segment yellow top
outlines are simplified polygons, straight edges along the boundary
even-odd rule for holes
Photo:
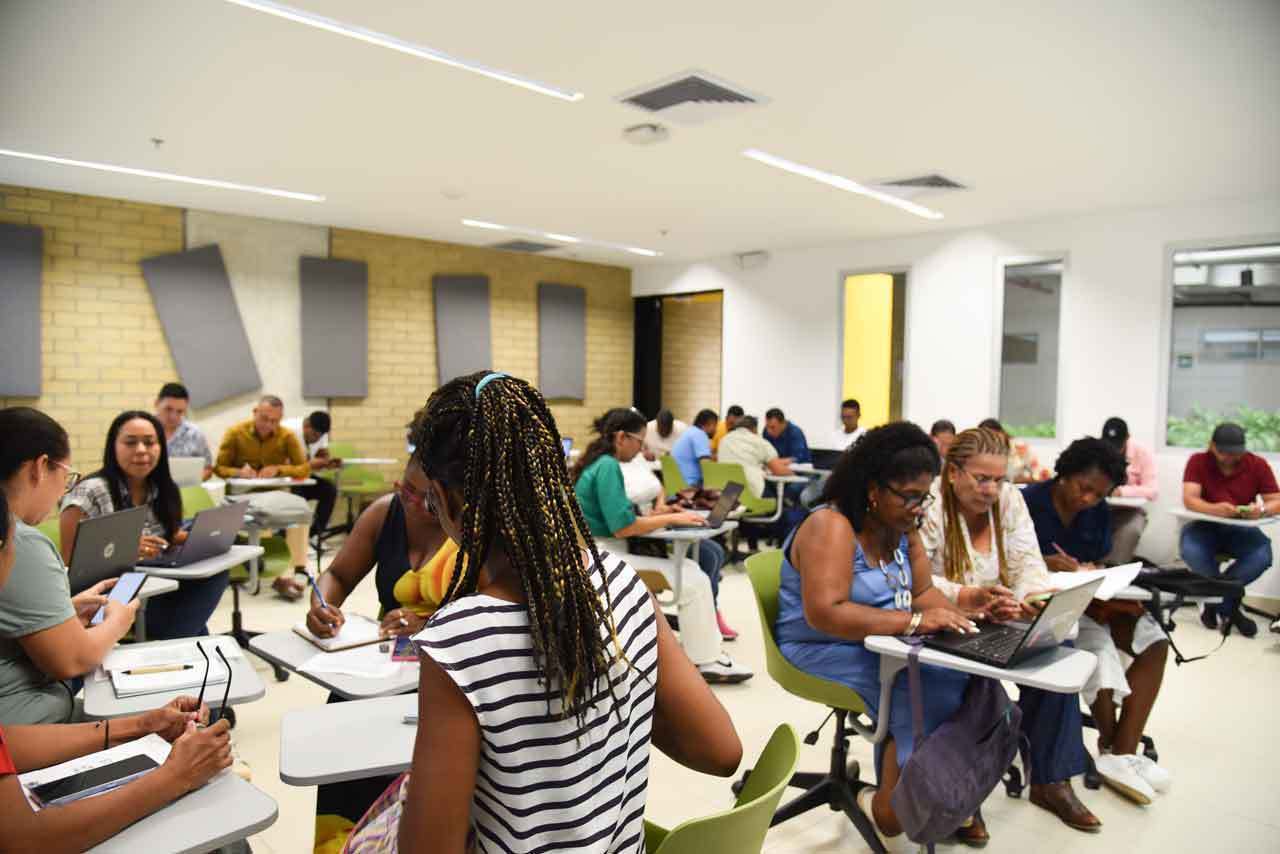
[[[725,418],[718,421],[716,430],[710,441],[711,448],[713,453],[718,453],[720,441],[728,434],[728,427]]]
[[[407,570],[394,585],[393,594],[401,606],[419,616],[428,616],[434,613],[441,605],[454,571],[459,548],[453,540],[448,539],[421,568]]]
[[[230,427],[224,435],[217,456],[215,471],[222,478],[236,477],[241,467],[248,464],[257,469],[272,465],[279,466],[281,477],[304,478],[311,473],[305,452],[296,434],[284,427],[279,427],[266,439],[260,438],[255,430],[254,421],[250,419]]]

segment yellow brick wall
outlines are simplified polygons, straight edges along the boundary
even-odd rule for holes
[[[183,249],[183,215],[180,209],[95,197],[0,185],[0,221],[43,228],[42,318],[42,355],[43,393],[39,398],[0,398],[0,406],[29,405],[41,409],[59,421],[70,434],[74,466],[87,473],[100,465],[107,426],[119,412],[132,408],[149,409],[160,384],[177,378],[174,365],[138,262],[143,258]]]
[[[591,420],[610,407],[632,403],[633,319],[629,269],[409,238],[337,229],[331,231],[331,257],[366,262],[369,276],[369,395],[366,399],[334,400],[331,409],[334,435],[357,446],[363,454],[404,458],[406,424],[437,384],[432,278],[438,274],[481,274],[490,278],[492,367],[538,384],[537,284],[544,281],[585,287],[587,310],[587,398],[585,403],[553,402],[551,407],[562,435],[574,437],[579,446],[586,441]]]
[[[662,405],[672,410],[676,418],[691,424],[696,413],[704,408],[709,408],[724,416],[720,405],[722,370],[722,294],[715,293],[663,299],[662,308]]]

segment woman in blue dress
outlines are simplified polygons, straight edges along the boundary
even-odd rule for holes
[[[968,617],[933,586],[931,567],[916,529],[931,498],[930,486],[941,465],[935,444],[918,426],[898,421],[870,431],[843,455],[825,486],[822,504],[785,541],[776,636],[781,652],[795,666],[813,675],[845,684],[858,693],[875,719],[880,715],[879,656],[862,644],[868,635],[903,635],[977,630]],[[857,801],[885,838],[903,832],[889,799],[914,745],[905,670],[894,683],[889,713],[889,733],[876,755],[878,787],[861,790]],[[954,715],[963,699],[967,675],[925,665],[922,669],[925,733],[930,732]]]

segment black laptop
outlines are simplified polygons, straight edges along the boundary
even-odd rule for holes
[[[725,522],[728,515],[737,504],[743,489],[743,484],[735,482],[728,482],[723,489],[719,498],[707,516],[705,526],[686,524],[671,524],[666,527],[675,530],[701,528],[716,529],[721,527]]]
[[[823,471],[830,471],[834,469],[836,464],[844,453],[844,450],[822,449],[814,448],[810,450],[812,464],[816,470]]]
[[[147,509],[144,505],[99,517],[82,519],[77,528],[74,546],[68,571],[71,594],[75,595],[108,578],[113,578],[133,569],[137,561],[140,541],[146,518]]]
[[[245,512],[249,506],[247,502],[232,502],[222,506],[208,509],[197,514],[185,542],[171,547],[157,557],[136,562],[138,566],[157,568],[179,568],[227,552],[234,543],[236,535],[243,525]]]
[[[963,635],[948,632],[924,638],[924,645],[1000,668],[1016,665],[1046,650],[1058,647],[1069,635],[1072,628],[1086,609],[1104,579],[1098,578],[1085,584],[1055,593],[1036,617],[1030,624],[1019,622],[980,624],[980,633]]]

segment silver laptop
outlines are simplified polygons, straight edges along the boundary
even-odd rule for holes
[[[157,557],[137,562],[137,566],[159,568],[176,568],[183,567],[204,559],[226,553],[234,543],[236,535],[243,526],[244,516],[249,506],[247,502],[234,502],[199,512],[196,516],[185,542],[171,547]]]
[[[145,523],[147,508],[142,506],[99,517],[83,519],[78,526],[69,568],[69,581],[72,594],[77,594],[108,578],[117,577],[124,572],[132,570],[137,561],[140,540]]]
[[[180,487],[200,485],[203,480],[203,472],[207,462],[203,457],[171,457],[169,459],[170,473],[176,484]]]

